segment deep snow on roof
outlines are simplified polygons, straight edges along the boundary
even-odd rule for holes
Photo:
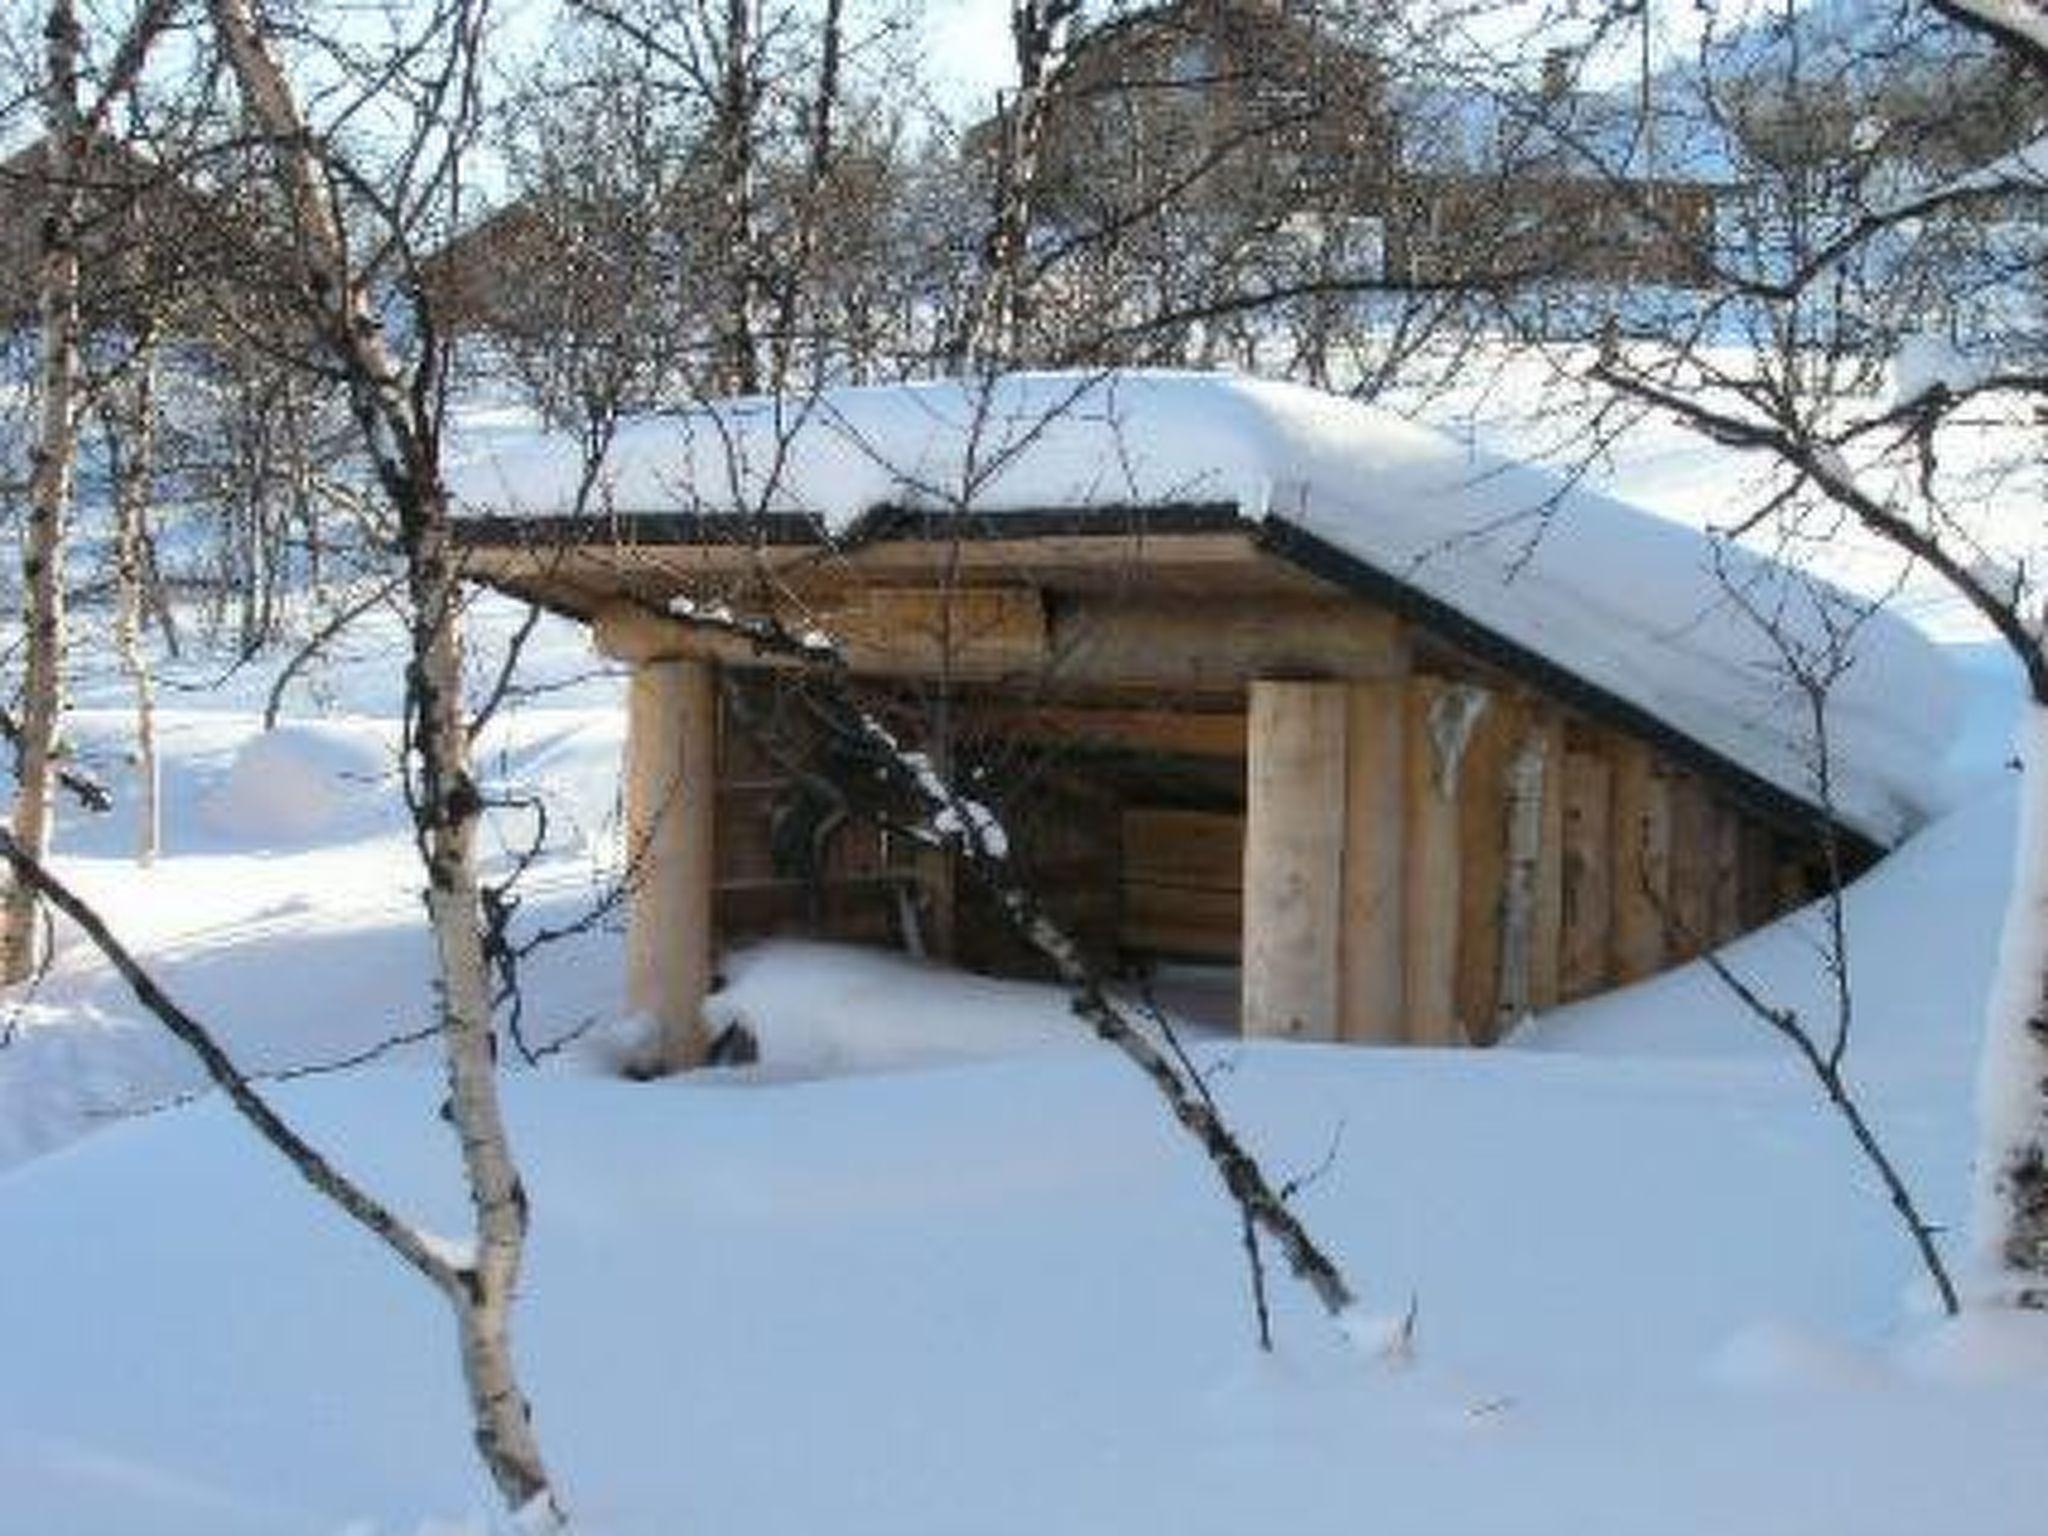
[[[888,506],[974,513],[1126,510],[1134,505],[1231,502],[1250,523],[1277,522],[1298,530],[1644,712],[1808,803],[1816,799],[1809,711],[1761,614],[1806,655],[1827,653],[1831,634],[1854,616],[1840,643],[1850,663],[1827,695],[1837,815],[1867,835],[1893,842],[1934,810],[1940,767],[1959,721],[1958,687],[1939,649],[1907,623],[1881,611],[1866,615],[1840,590],[1538,469],[1508,462],[1382,409],[1288,384],[1204,373],[1012,374],[988,383],[953,381],[837,389],[806,400],[755,398],[719,403],[684,416],[630,421],[616,435],[594,507],[620,512],[799,513],[817,518],[824,533],[845,534],[870,509]],[[518,516],[562,513],[572,507],[579,460],[567,437],[477,433],[451,483],[464,510]]]

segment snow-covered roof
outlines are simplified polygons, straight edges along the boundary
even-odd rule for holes
[[[1768,612],[1794,644],[1817,650],[1858,605],[1835,589],[1537,468],[1503,461],[1451,436],[1374,407],[1296,386],[1208,373],[1013,374],[986,385],[953,381],[840,389],[806,400],[743,399],[621,428],[593,505],[613,513],[798,514],[815,520],[820,536],[854,537],[875,508],[954,509],[999,522],[1003,514],[1123,515],[1140,505],[1228,504],[1276,550],[1357,591],[1409,593],[1426,617],[1544,664],[1810,804],[1815,798],[1810,720],[1778,646],[1755,615]],[[1957,686],[1940,651],[1908,623],[1880,611],[1856,620],[1843,642],[1853,661],[1828,694],[1836,815],[1870,837],[1894,842],[1934,808],[1934,784],[1959,716]],[[463,510],[515,516],[558,515],[572,507],[579,459],[568,439],[502,432],[471,439],[451,482]]]

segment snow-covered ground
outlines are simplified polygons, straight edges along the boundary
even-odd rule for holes
[[[1942,1324],[1884,1199],[1783,1048],[1695,968],[1552,1014],[1489,1054],[1200,1043],[1217,1091],[1281,1177],[1326,1168],[1298,1197],[1376,1311],[1417,1310],[1417,1359],[1405,1372],[1362,1362],[1278,1276],[1279,1353],[1254,1349],[1235,1217],[1127,1065],[1083,1040],[1054,991],[945,974],[893,957],[787,944],[735,958],[722,1004],[763,1038],[760,1067],[637,1086],[604,1070],[621,1041],[620,935],[603,925],[533,957],[525,1024],[536,1044],[588,1028],[541,1071],[512,1070],[507,1094],[537,1218],[519,1338],[544,1441],[579,1529],[604,1536],[1049,1533],[2026,1533],[2048,1505],[2048,1329],[2024,1319]],[[1,1065],[0,1530],[55,1536],[443,1536],[490,1529],[492,1498],[468,1448],[446,1309],[414,1277],[311,1197],[197,1083],[199,1074],[70,935],[50,976],[11,1007]],[[390,782],[394,653],[374,631],[320,673],[282,735],[256,746],[263,678],[177,695],[166,718],[167,856],[137,870],[121,818],[66,818],[60,864],[182,999],[261,1072],[339,1060],[422,1024],[429,1006],[413,857]],[[2011,833],[2010,676],[1967,626],[1928,606],[1972,686],[1973,713],[1939,797],[1955,807],[1859,884],[1849,906],[1858,1006],[1852,1073],[1934,1220],[1954,1229],[1967,1211],[1971,1076]],[[552,625],[536,655],[550,689],[494,724],[481,745],[492,783],[551,795],[551,849],[529,879],[523,924],[565,923],[594,899],[612,851],[620,686]],[[277,1100],[350,1168],[432,1228],[460,1231],[464,1216],[430,1056],[403,1046],[356,1070],[276,1083]],[[1686,439],[1642,431],[1600,467],[1607,483],[1706,521],[1729,495],[1727,466]],[[1825,1007],[1806,919],[1738,943],[1730,960],[1792,1007]],[[124,716],[116,685],[81,690],[80,746],[118,780]]]

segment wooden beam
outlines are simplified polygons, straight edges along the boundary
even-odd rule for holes
[[[677,1071],[702,1063],[708,1042],[702,1009],[712,978],[715,780],[717,717],[713,669],[700,661],[672,661],[636,666],[629,689],[626,789],[630,889],[628,1003],[652,1022],[655,1032],[644,1067],[653,1072]]]
[[[1251,683],[1248,734],[1241,1026],[1245,1035],[1333,1041],[1338,1035],[1342,857],[1345,822],[1345,739],[1347,691],[1341,684],[1261,681]]]
[[[817,607],[785,606],[779,617],[793,631],[818,631],[836,642],[850,670],[878,675],[984,678],[1039,674],[1049,659],[1047,619],[1041,593],[1030,587],[941,585],[927,588],[851,587]]]
[[[988,736],[1029,743],[1064,744],[1217,759],[1242,759],[1246,751],[1246,716],[1236,711],[1203,712],[1162,708],[1107,708],[977,702],[956,707],[961,734]]]
[[[1665,963],[1670,853],[1670,815],[1666,781],[1649,747],[1631,738],[1616,738],[1612,747],[1612,828],[1613,980],[1618,984],[1639,980],[1660,970]]]
[[[843,640],[848,666],[875,676],[929,677],[949,675],[961,680],[1035,676],[1054,684],[1145,687],[1235,693],[1256,677],[1372,679],[1398,676],[1407,669],[1407,639],[1398,619],[1350,600],[1288,597],[1189,599],[1135,595],[1071,599],[1056,605],[1043,638],[1035,632],[1037,595],[1004,589],[961,588],[951,593],[890,591],[820,600],[817,607],[785,621]],[[791,661],[729,630],[685,623],[633,603],[602,604],[594,618],[597,645],[608,655],[631,661],[690,658],[761,667],[788,666]],[[841,637],[832,627],[834,613],[855,615],[849,636]],[[957,629],[943,628],[949,603]]]
[[[1403,970],[1403,877],[1405,762],[1405,682],[1392,680],[1352,683],[1346,688],[1346,782],[1340,958],[1340,1037],[1347,1041],[1385,1043],[1403,1039],[1406,1004]]]
[[[1185,599],[1129,595],[1075,600],[1054,606],[1049,677],[1078,684],[1140,684],[1190,690],[1235,690],[1255,679],[1381,679],[1400,676],[1407,671],[1407,640],[1398,619],[1348,598]]]
[[[1604,989],[1611,973],[1612,859],[1611,767],[1605,757],[1596,752],[1568,746],[1563,758],[1562,791],[1562,851],[1558,988],[1560,1000],[1572,1000]]]
[[[1126,949],[1208,958],[1237,960],[1242,937],[1245,818],[1237,814],[1135,806],[1124,809],[1120,818],[1121,846],[1119,943]]]
[[[599,603],[592,615],[593,642],[602,655],[637,665],[687,661],[751,667],[786,667],[792,661],[730,630],[707,625],[688,624],[631,602],[614,599]]]

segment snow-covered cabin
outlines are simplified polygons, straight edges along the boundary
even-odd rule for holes
[[[1774,564],[1378,409],[1292,386],[1203,373],[1033,374],[737,401],[622,427],[579,514],[575,448],[520,432],[476,433],[454,478],[472,576],[590,623],[601,650],[634,666],[627,775],[636,891],[631,949],[636,1000],[688,1041],[722,946],[782,930],[923,946],[993,970],[1029,965],[1000,916],[924,846],[829,814],[831,763],[765,752],[745,721],[771,713],[791,665],[735,630],[751,617],[831,639],[853,684],[1003,818],[1018,862],[1055,909],[1105,962],[1190,958],[1241,966],[1241,1027],[1249,1034],[1380,1042],[1488,1043],[1523,1012],[1639,978],[1807,900],[1833,850],[1852,871],[1914,827],[1954,722],[1946,663],[1910,626]],[[1848,661],[1826,694],[1831,788],[1820,793],[1809,699],[1788,677],[1785,646]]]

